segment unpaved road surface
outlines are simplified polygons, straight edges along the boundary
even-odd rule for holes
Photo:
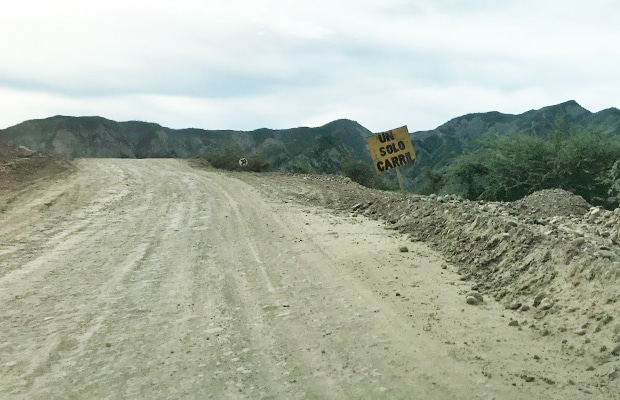
[[[615,398],[614,394],[598,390],[579,378],[585,367],[563,358],[559,344],[508,324],[515,314],[489,299],[479,306],[465,305],[463,291],[468,289],[453,269],[442,269],[445,260],[422,243],[411,243],[379,222],[356,216],[339,214],[278,198],[277,178],[264,189],[224,173],[195,169],[181,160],[121,160],[95,159],[77,161],[77,172],[60,181],[38,183],[12,201],[0,216],[0,399],[349,399],[554,399]],[[409,252],[398,251],[405,244]]]

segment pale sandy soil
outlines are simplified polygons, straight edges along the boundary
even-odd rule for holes
[[[288,196],[279,196],[277,176],[253,185],[225,173],[195,169],[183,160],[77,160],[77,171],[64,180],[37,182],[0,212],[0,399],[9,399],[403,399],[616,399],[618,394],[592,386],[583,376],[584,367],[562,352],[560,342],[508,325],[520,316],[488,298],[479,307],[466,305],[463,294],[472,285],[460,280],[455,268],[422,242],[413,243],[377,221],[292,202]]]

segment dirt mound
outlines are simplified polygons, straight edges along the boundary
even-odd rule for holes
[[[588,212],[592,206],[582,197],[561,189],[548,189],[535,192],[529,195],[524,198],[513,203],[515,207],[519,208],[522,213],[531,215],[537,217],[548,217],[563,216],[567,217],[574,216],[582,216]]]
[[[19,148],[14,148],[0,145],[0,212],[2,212],[8,204],[14,200],[13,195],[19,191],[39,180],[56,176],[60,176],[74,169],[69,159],[44,153],[35,152],[22,146]]]
[[[526,327],[543,336],[559,336],[569,357],[580,357],[590,353],[592,363],[607,365],[609,374],[600,377],[602,384],[620,376],[620,318],[617,306],[620,300],[620,209],[609,211],[591,206],[582,198],[562,190],[543,190],[514,203],[471,201],[454,196],[426,196],[369,190],[345,178],[326,176],[282,176],[281,180],[291,196],[303,201],[387,221],[385,227],[407,234],[412,241],[425,241],[443,253],[451,264],[444,267],[457,269],[465,282],[470,280],[472,289],[493,297],[507,307],[520,312],[519,326]]]

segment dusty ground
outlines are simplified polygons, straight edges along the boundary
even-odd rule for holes
[[[65,176],[75,169],[68,159],[48,155],[35,152],[26,148],[15,149],[0,144],[0,212],[4,211],[8,205],[19,197],[22,191],[35,185],[47,185],[47,179],[55,177]]]
[[[76,160],[76,172],[66,177],[37,180],[17,191],[3,192],[4,205],[0,217],[0,399],[125,398],[258,398],[549,399],[618,398],[619,357],[614,354],[619,329],[617,308],[617,214],[589,208],[569,198],[567,209],[585,211],[584,215],[539,216],[552,194],[526,199],[524,204],[477,204],[450,198],[407,196],[370,191],[341,178],[280,175],[231,174],[194,168],[185,160]]]

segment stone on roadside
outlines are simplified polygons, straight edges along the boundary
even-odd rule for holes
[[[600,214],[601,214],[602,208],[600,207],[592,207],[589,212],[589,215],[592,216],[596,217],[597,216]]]
[[[33,150],[26,147],[22,145],[18,147],[18,156],[21,157],[26,158],[31,157],[36,154],[36,151]]]
[[[538,307],[541,310],[548,310],[553,307],[553,303],[552,302],[549,298],[546,297],[542,299]]]
[[[477,303],[481,303],[484,302],[484,298],[483,298],[482,294],[476,291],[472,291],[467,294],[467,297],[473,297],[476,299]]]
[[[600,250],[594,254],[600,258],[611,260],[612,260],[615,258],[615,254],[611,251],[607,250]]]
[[[547,297],[546,294],[547,293],[541,292],[534,298],[534,302],[533,303],[534,307],[538,307],[542,300]]]
[[[508,305],[508,309],[513,310],[518,310],[521,306],[522,308],[522,303],[518,301],[514,301]]]
[[[473,296],[467,296],[466,299],[467,304],[474,305],[480,304],[477,298]]]
[[[580,248],[585,242],[585,238],[581,237],[575,239],[571,242],[571,246],[576,248]]]
[[[521,377],[523,379],[527,382],[533,382],[535,379],[535,377],[530,375],[522,374]]]

